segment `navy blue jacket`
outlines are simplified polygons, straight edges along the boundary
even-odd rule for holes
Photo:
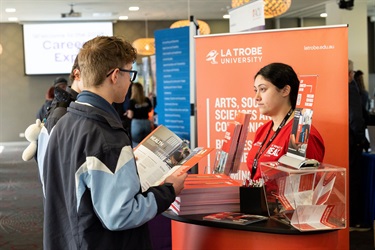
[[[71,102],[66,114],[61,118],[52,131],[46,151],[43,172],[45,199],[44,238],[44,249],[150,249],[151,245],[147,226],[147,222],[156,215],[166,210],[175,199],[174,188],[169,184],[153,187],[142,193],[131,143],[114,108],[105,100],[99,96],[90,92],[84,91],[78,95],[77,102]]]

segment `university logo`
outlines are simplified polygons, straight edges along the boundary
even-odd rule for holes
[[[206,61],[212,64],[237,64],[261,62],[263,58],[263,48],[259,46],[260,47],[246,47],[230,48],[217,50],[213,49],[208,52],[206,56]]]
[[[218,64],[217,60],[216,62],[216,58],[218,54],[219,53],[215,50],[211,50],[206,56],[206,61],[210,61],[212,65],[213,64]]]

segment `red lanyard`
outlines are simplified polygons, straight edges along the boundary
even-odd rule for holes
[[[252,165],[251,178],[252,180],[255,175],[257,169],[258,161],[260,157],[269,146],[276,137],[280,131],[281,129],[286,123],[289,118],[293,112],[293,108],[291,108],[282,121],[275,132],[267,143],[265,147],[263,147],[263,146],[267,139],[273,126],[273,122],[265,137],[256,154],[254,158],[254,161]],[[264,149],[261,151],[262,147]]]

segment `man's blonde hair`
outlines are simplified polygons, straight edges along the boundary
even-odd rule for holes
[[[78,61],[84,87],[89,87],[98,86],[102,84],[110,70],[123,67],[124,64],[133,63],[136,59],[137,55],[136,51],[129,42],[126,41],[121,38],[113,36],[98,36],[84,43],[78,55]]]

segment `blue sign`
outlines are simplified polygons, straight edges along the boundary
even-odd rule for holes
[[[167,127],[181,138],[190,141],[190,68],[189,51],[189,27],[160,30],[155,32],[156,64],[156,86],[157,106],[155,110],[158,115],[158,123]]]

